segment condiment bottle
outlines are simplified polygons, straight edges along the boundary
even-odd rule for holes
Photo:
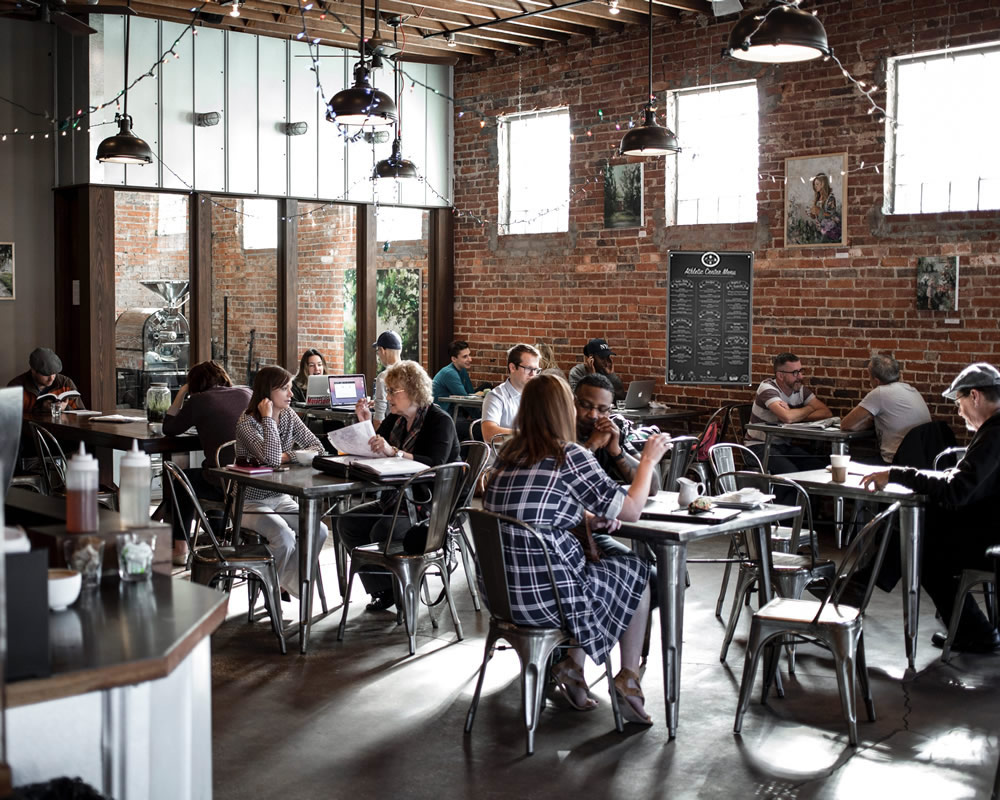
[[[79,533],[96,531],[98,527],[97,498],[99,478],[98,462],[86,451],[81,441],[78,452],[69,460],[66,472],[66,527],[68,532]]]
[[[147,526],[149,522],[150,496],[150,487],[152,475],[150,458],[147,454],[139,451],[137,441],[133,440],[132,448],[122,459],[120,465],[119,505],[122,527],[127,529]]]

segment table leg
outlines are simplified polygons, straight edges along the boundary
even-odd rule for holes
[[[834,498],[834,520],[837,549],[842,548],[843,544],[844,514],[845,503],[843,497],[838,496]],[[830,452],[834,455],[848,455],[848,449],[846,441],[833,441]]]
[[[919,620],[921,549],[921,534],[923,527],[923,507],[915,505],[902,505],[899,517],[901,557],[903,568],[903,603],[905,647],[909,668],[914,670]]]
[[[297,546],[300,584],[299,611],[300,653],[306,654],[312,614],[313,576],[313,567],[316,561],[316,543],[318,538],[320,521],[320,500],[312,498],[300,498],[297,540]]]
[[[685,587],[686,543],[661,541],[656,544],[662,652],[664,676],[664,692],[669,739],[675,738],[678,724]]]
[[[765,433],[765,438],[763,455],[761,460],[762,462],[762,467],[765,473],[767,473],[772,441],[772,437],[770,433]]]

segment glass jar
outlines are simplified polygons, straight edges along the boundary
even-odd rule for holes
[[[165,383],[153,383],[149,388],[146,394],[146,413],[148,425],[153,433],[162,433],[162,424],[171,403],[171,392]]]

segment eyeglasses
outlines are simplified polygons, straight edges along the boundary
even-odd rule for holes
[[[609,405],[595,405],[583,399],[577,398],[575,401],[577,406],[579,406],[582,410],[587,411],[596,410],[600,415],[608,414],[613,407]]]
[[[398,393],[405,392],[406,390],[401,388],[400,389],[388,390],[387,389],[387,394],[390,395],[394,395]]]
[[[528,376],[533,376],[542,372],[542,368],[538,367],[533,367],[517,364],[516,367],[525,371]]]
[[[789,374],[795,376],[800,376],[804,375],[806,371],[802,368],[795,370],[777,370],[781,374]]]
[[[954,401],[956,408],[961,408],[961,401],[969,396],[967,393],[962,395],[957,395]]]

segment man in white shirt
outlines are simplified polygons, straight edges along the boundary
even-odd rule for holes
[[[831,410],[804,384],[803,378],[805,371],[798,356],[791,353],[783,353],[774,358],[775,377],[763,380],[757,390],[751,414],[750,423],[790,423],[824,419],[832,416]],[[823,467],[827,459],[818,458],[803,448],[784,439],[774,437],[772,441],[767,471],[776,474]],[[754,431],[749,431],[745,443],[762,457],[764,448],[764,434]]]
[[[871,357],[868,366],[872,389],[841,421],[841,429],[849,431],[868,429],[874,425],[882,458],[885,464],[892,464],[899,444],[912,428],[931,421],[929,410],[923,398],[915,388],[900,381],[900,364],[889,354],[876,354]]]
[[[518,344],[511,348],[507,355],[508,379],[486,395],[482,412],[482,430],[483,440],[488,443],[498,434],[511,434],[513,427],[513,422],[518,410],[523,389],[527,382],[541,371],[539,364],[540,353],[529,344]]]

